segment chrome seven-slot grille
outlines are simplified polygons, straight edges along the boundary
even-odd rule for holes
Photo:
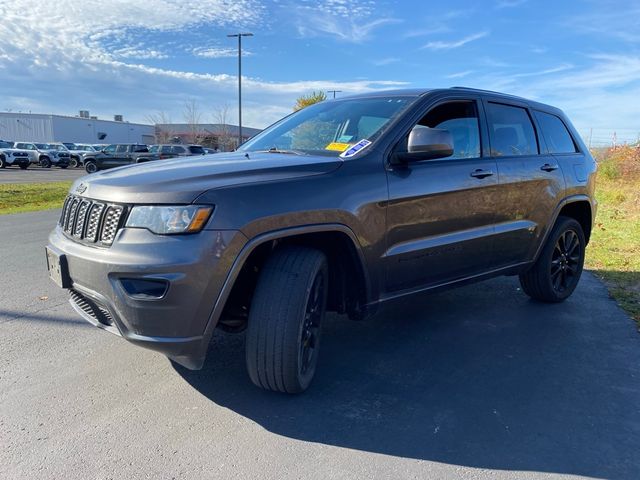
[[[72,195],[69,195],[65,200],[59,222],[62,229],[70,236],[81,241],[107,246],[111,245],[120,226],[125,212],[125,207],[121,205],[104,203]]]

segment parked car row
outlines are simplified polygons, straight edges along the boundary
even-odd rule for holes
[[[101,170],[136,163],[186,156],[203,155],[210,153],[200,145],[162,144],[148,146],[144,144],[133,143],[121,144],[97,144],[53,143],[11,142],[0,140],[0,168],[15,166],[25,170],[31,165],[38,165],[44,168],[50,168],[54,166],[64,169],[68,167],[84,167],[89,174]]]
[[[8,166],[17,166],[24,170],[33,164],[46,168],[56,166],[64,169],[70,165],[70,154],[64,145],[52,143],[14,142],[0,141],[0,168],[4,168]]]

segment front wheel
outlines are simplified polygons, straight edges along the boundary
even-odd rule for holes
[[[85,162],[85,171],[88,173],[94,173],[98,170],[97,165],[94,161],[87,161],[89,162]]]
[[[573,293],[579,281],[583,268],[586,243],[584,233],[579,222],[572,218],[560,216],[557,221],[537,261],[528,271],[520,275],[520,282],[524,292],[534,299],[546,302],[562,302]]]
[[[77,159],[75,158],[71,158],[69,166],[72,168],[77,168],[79,165],[79,163]]]
[[[5,158],[2,156],[0,156],[0,168],[6,168],[7,165],[6,162]]]
[[[21,164],[19,165],[20,169],[25,170],[29,167],[29,163],[24,163],[26,164]]]
[[[313,379],[317,365],[320,343],[321,326],[326,307],[328,284],[328,269],[326,257],[321,251],[305,247],[289,246],[275,251],[267,261],[260,275],[251,305],[249,316],[246,345],[246,364],[251,381],[257,386],[269,390],[287,393],[299,393],[307,389]]]
[[[51,160],[47,157],[41,157],[39,163],[42,168],[50,168],[52,164]]]

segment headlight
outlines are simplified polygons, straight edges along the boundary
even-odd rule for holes
[[[213,210],[213,206],[203,206],[191,205],[179,206],[136,206],[132,208],[126,223],[126,227],[141,228],[145,228],[156,234],[171,234],[194,233],[201,231],[208,220]]]

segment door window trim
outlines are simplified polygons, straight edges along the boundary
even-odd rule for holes
[[[482,98],[474,95],[450,95],[452,96],[441,97],[429,102],[422,106],[418,107],[407,124],[390,144],[390,147],[387,151],[385,157],[386,169],[393,169],[391,162],[391,157],[399,145],[417,123],[432,110],[444,104],[451,103],[475,103],[478,126],[480,149],[480,155],[477,157],[453,158],[448,157],[422,162],[415,162],[416,165],[430,162],[441,161],[447,162],[477,160],[487,158],[489,153],[485,147],[488,143],[488,127],[486,121],[486,116]]]
[[[485,105],[485,118],[487,127],[488,141],[489,143],[488,156],[495,159],[507,159],[533,157],[537,157],[549,154],[548,149],[537,123],[528,104],[519,102],[512,102],[501,98],[497,99],[486,97],[482,100]],[[536,141],[537,149],[537,153],[526,155],[491,155],[491,124],[489,116],[489,103],[510,107],[519,108],[525,110],[531,123]],[[544,141],[544,153],[542,146]]]

